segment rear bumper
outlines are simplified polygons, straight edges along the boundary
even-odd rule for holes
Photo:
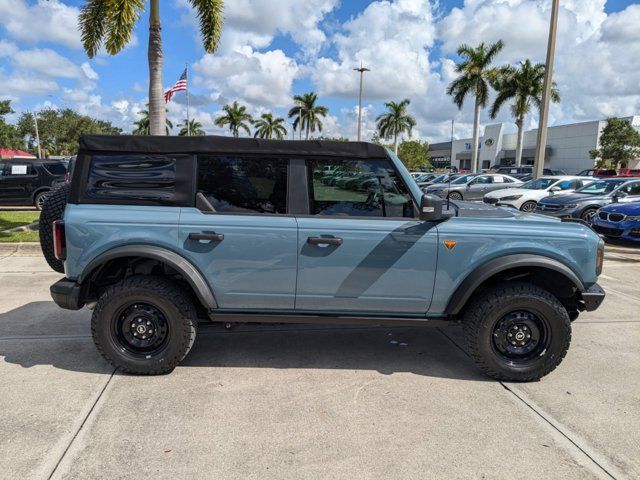
[[[64,278],[50,286],[50,291],[52,298],[57,305],[62,308],[72,310],[78,310],[84,306],[84,300],[82,292],[82,286],[73,281],[66,278]]]
[[[581,293],[582,298],[586,311],[593,311],[597,309],[602,303],[605,297],[605,292],[599,284],[595,283],[584,292]]]

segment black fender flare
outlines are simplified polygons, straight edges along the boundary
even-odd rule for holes
[[[555,271],[562,275],[573,283],[580,292],[585,292],[586,288],[580,279],[573,270],[561,262],[555,259],[541,255],[533,254],[512,254],[491,260],[479,266],[469,274],[457,288],[450,298],[445,311],[446,315],[454,315],[459,313],[473,293],[482,283],[494,275],[503,271],[514,268],[523,267],[537,267]]]
[[[78,277],[77,283],[81,284],[98,268],[107,262],[114,259],[129,257],[139,257],[157,260],[168,265],[180,273],[183,277],[191,286],[203,306],[209,309],[213,309],[217,308],[217,303],[214,295],[208,283],[200,271],[189,261],[177,253],[169,249],[152,245],[138,244],[132,244],[113,248],[99,255],[89,263]]]

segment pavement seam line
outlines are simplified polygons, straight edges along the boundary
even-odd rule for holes
[[[533,402],[523,399],[524,394],[522,393],[519,395],[510,388],[504,382],[500,381],[498,383],[522,404],[526,406],[548,425],[580,452],[594,465],[597,466],[600,471],[604,473],[610,478],[617,480],[615,476],[610,473],[608,469],[595,459],[593,455],[588,452],[574,440],[564,431],[565,430],[549,419],[533,405]],[[440,328],[436,329],[455,346],[465,354],[469,359],[470,357],[467,351],[456,342]]]
[[[47,479],[51,480],[60,465],[86,423],[92,414],[97,404],[102,397],[105,391],[111,382],[118,368],[114,368],[104,385],[100,392],[95,399],[88,412],[73,436],[52,470]]]

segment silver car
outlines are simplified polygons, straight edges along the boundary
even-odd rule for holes
[[[518,187],[524,183],[519,180],[511,176],[500,174],[468,174],[457,179],[448,184],[440,184],[428,186],[425,193],[438,195],[442,198],[449,198],[452,200],[482,200],[485,194],[492,191],[501,189]]]

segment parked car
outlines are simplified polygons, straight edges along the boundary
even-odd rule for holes
[[[451,202],[451,210],[436,196],[423,194],[396,155],[374,144],[321,141],[278,141],[208,137],[83,136],[71,184],[55,192],[45,206],[63,203],[53,224],[54,243],[43,247],[46,259],[64,261],[64,278],[50,286],[53,300],[64,309],[92,306],[91,332],[99,352],[120,371],[138,374],[168,373],[187,355],[195,340],[199,321],[281,323],[320,322],[439,326],[462,324],[469,354],[484,373],[501,380],[532,381],[550,373],[564,358],[571,339],[571,323],[581,312],[597,309],[606,295],[597,283],[603,260],[603,241],[588,227],[466,202]],[[327,165],[342,165],[346,171],[376,176],[378,189],[367,193],[328,188],[319,175]]]
[[[577,176],[587,176],[599,178],[608,178],[617,176],[617,173],[615,169],[610,169],[594,168],[592,169],[587,169],[580,172]]]
[[[636,242],[640,242],[640,202],[634,202],[632,203],[613,203],[601,208],[593,218],[593,227],[596,232],[608,238],[628,240]]]
[[[486,194],[482,200],[486,203],[501,206],[509,206],[527,212],[533,212],[535,209],[539,200],[550,195],[571,193],[575,190],[595,180],[594,178],[587,177],[565,176],[546,176],[535,180],[531,180],[516,188],[509,188],[491,192]]]
[[[640,177],[640,168],[620,168],[617,173],[618,178],[619,177]]]
[[[21,206],[26,205],[33,205],[39,211],[42,207],[48,194],[54,185],[64,179],[67,170],[62,162],[57,161],[14,159],[0,160],[0,204]]]
[[[450,184],[444,183],[426,187],[426,193],[433,194],[443,198],[448,198],[452,200],[481,200],[486,193],[496,190],[512,187],[519,187],[523,183],[515,178],[506,175],[498,174],[466,174]]]
[[[495,173],[505,174],[521,180],[526,181],[530,179],[523,180],[523,178],[533,174],[533,166],[522,166],[520,167],[508,166],[505,167],[500,167],[495,170]],[[564,175],[568,175],[564,170],[544,168],[543,171],[543,175],[547,176]]]
[[[580,219],[590,225],[598,209],[615,201],[624,202],[634,202],[640,200],[640,179],[610,178],[595,181],[577,190],[573,194],[561,195],[544,198],[539,201],[535,212],[558,217]]]

